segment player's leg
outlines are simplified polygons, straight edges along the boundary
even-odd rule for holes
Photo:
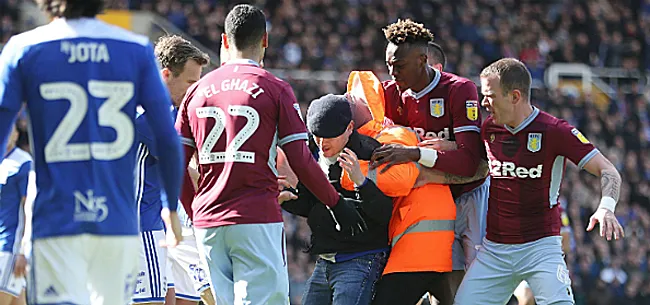
[[[183,227],[183,239],[177,247],[168,249],[168,263],[169,269],[174,281],[176,305],[196,305],[201,299],[201,293],[204,289],[209,291],[209,284],[207,275],[205,270],[202,266],[192,228]],[[214,297],[210,296],[212,303]]]
[[[509,258],[511,250],[511,245],[506,245],[493,243],[485,239],[483,245],[479,250],[478,254],[466,273],[455,297],[454,305],[483,305],[506,304],[518,283],[513,272],[513,265]]]
[[[136,285],[132,299],[133,304],[164,304],[167,292],[166,267],[167,256],[166,248],[161,247],[159,242],[165,238],[164,231],[145,231],[140,233],[139,260]]]
[[[230,255],[231,247],[226,241],[226,238],[233,226],[225,226],[221,227],[204,229],[194,228],[199,253],[201,260],[207,268],[210,280],[210,285],[214,298],[216,304],[234,304],[234,296],[233,267]]]
[[[519,305],[535,305],[534,296],[532,292],[532,290],[526,281],[522,281],[519,285],[515,290],[513,294],[517,299]]]
[[[174,275],[172,271],[172,263],[170,257],[170,249],[167,249],[166,267],[166,271],[165,273],[167,281],[167,292],[165,296],[165,305],[176,305],[175,296],[176,298],[175,279]]]
[[[20,297],[25,287],[25,279],[22,277],[17,277],[13,274],[14,268],[14,264],[16,257],[12,252],[0,252],[0,305],[9,305]]]
[[[18,297],[12,299],[14,300],[11,303],[11,305],[26,305],[26,293],[25,289],[23,289]]]
[[[211,289],[208,288],[201,292],[201,302],[205,305],[215,305],[215,298],[213,294]]]
[[[232,231],[228,234],[227,241],[231,247],[231,257],[233,265],[233,272],[235,304],[250,304],[289,305],[289,282],[285,248],[284,223],[269,223],[267,224],[242,224],[230,226]]]
[[[317,259],[315,267],[312,274],[306,283],[302,299],[302,305],[328,305],[332,304],[332,290],[330,287],[327,276],[329,263],[322,258]]]
[[[77,235],[75,236],[67,236],[37,239],[32,242],[32,249],[29,258],[29,271],[27,287],[28,300],[30,305],[49,304],[89,304],[90,294],[87,288],[89,262],[85,253],[93,249],[87,244],[90,236],[86,235]]]
[[[87,287],[90,292],[90,305],[105,305],[126,304],[130,302],[134,292],[138,262],[137,256],[139,244],[139,238],[136,236],[89,236],[89,243],[85,246],[92,249],[87,257],[89,262]]]
[[[330,282],[334,289],[333,300],[333,305],[369,305],[375,292],[376,284],[382,273],[386,264],[388,256],[388,251],[369,254],[347,261],[328,265],[330,267],[328,275]]]
[[[553,236],[544,238],[527,244],[527,248],[523,249],[520,262],[517,266],[517,270],[526,280],[529,284],[531,288],[537,305],[562,305],[575,304],[568,269],[564,260],[561,245],[562,241],[560,236]]]
[[[488,177],[484,183],[480,186],[471,191],[460,196],[456,201],[462,212],[463,220],[466,224],[464,230],[461,234],[462,238],[462,243],[465,259],[465,267],[467,270],[474,260],[486,234],[486,229],[488,202],[489,196],[490,178]]]
[[[418,302],[427,291],[437,283],[439,284],[442,279],[441,273],[431,272],[402,272],[398,273],[392,273],[385,275],[378,281],[375,296],[371,305],[415,304]]]

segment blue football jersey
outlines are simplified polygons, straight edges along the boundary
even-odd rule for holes
[[[139,209],[140,223],[140,227],[141,231],[164,230],[164,225],[161,217],[162,203],[168,199],[164,193],[160,178],[158,157],[158,153],[155,148],[154,135],[147,120],[156,118],[149,118],[145,111],[139,112],[136,121],[136,127],[139,143],[137,154],[136,181],[136,198]],[[170,107],[172,120],[176,118],[177,112],[174,107]]]
[[[32,160],[30,155],[26,152],[18,148],[14,148],[4,159],[0,164],[0,252],[8,252],[17,253],[20,247],[20,238],[24,231],[24,214],[22,210],[21,202],[24,197],[27,197],[28,187],[30,183],[34,184],[34,176],[32,170]]]
[[[170,96],[162,81],[152,45],[147,38],[108,24],[94,18],[67,19],[59,18],[46,25],[12,37],[5,46],[0,57],[0,113],[17,114],[25,100],[30,121],[30,135],[36,175],[37,194],[33,209],[33,239],[82,234],[107,235],[138,235],[138,230],[134,172],[136,163],[137,137],[135,125],[136,109],[138,105],[159,119],[152,123],[160,145],[166,145],[166,150],[177,147],[173,121],[169,119]],[[166,185],[175,186],[175,171],[180,172],[180,161],[175,149],[168,159],[179,162],[167,168]],[[0,138],[9,133],[0,123]],[[170,191],[175,192],[176,188],[171,186]]]

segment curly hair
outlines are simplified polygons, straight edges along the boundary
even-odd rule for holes
[[[40,8],[52,17],[61,17],[69,19],[75,19],[85,17],[94,17],[102,12],[104,5],[104,0],[36,0]]]
[[[389,25],[383,29],[384,35],[389,42],[398,45],[407,43],[410,44],[420,44],[425,45],[434,40],[434,36],[429,29],[425,28],[423,24],[417,23],[410,19],[403,20],[399,19],[398,21]]]
[[[162,68],[166,68],[170,70],[174,76],[178,76],[183,72],[185,65],[188,60],[194,60],[201,66],[208,64],[209,60],[209,56],[190,43],[190,42],[178,35],[166,35],[159,38],[155,47],[154,52],[161,64]]]

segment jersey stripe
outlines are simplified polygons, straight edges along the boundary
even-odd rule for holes
[[[466,126],[454,127],[454,133],[458,133],[462,132],[471,131],[479,132],[480,134],[480,129],[478,126],[468,125]]]
[[[140,143],[138,148],[137,155],[135,187],[136,201],[137,204],[138,226],[140,226],[140,210],[143,196],[144,192],[145,182],[145,170],[146,160],[149,154],[149,150],[147,148],[144,144]],[[142,228],[139,229],[142,230]]]

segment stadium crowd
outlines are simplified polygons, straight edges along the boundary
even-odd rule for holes
[[[600,67],[619,67],[646,71],[650,66],[650,1],[642,0],[556,1],[530,1],[526,4],[513,0],[465,0],[461,6],[448,1],[366,0],[259,0],[254,2],[265,9],[270,27],[270,45],[265,56],[265,66],[273,68],[344,71],[369,69],[385,74],[384,54],[385,40],[379,28],[399,18],[413,18],[433,29],[438,43],[442,45],[448,57],[445,70],[469,77],[477,76],[483,66],[501,57],[518,57],[528,65],[537,81],[542,82],[545,68],[553,62],[578,62]],[[557,90],[538,89],[533,92],[533,103],[542,109],[575,125],[616,165],[623,178],[620,202],[616,213],[626,232],[626,239],[609,242],[585,232],[589,217],[598,204],[599,180],[584,172],[579,173],[572,164],[567,170],[560,199],[570,218],[572,231],[572,251],[566,254],[577,304],[650,304],[650,247],[647,242],[650,237],[650,108],[644,87],[634,84],[630,93],[619,92],[605,111],[598,110],[588,97]],[[150,10],[165,16],[177,26],[214,51],[219,49],[225,14],[236,1],[196,0],[123,0],[114,2],[111,7]],[[288,240],[288,255],[292,300],[292,304],[299,304],[304,284],[314,268],[313,257],[304,252],[309,242],[310,233],[305,219],[287,214],[285,218]],[[290,81],[300,101],[304,103],[326,93],[344,91],[345,79],[338,83]],[[0,0],[0,43],[4,43],[17,29],[18,13],[16,0]],[[24,128],[20,139],[21,147],[29,148]]]

